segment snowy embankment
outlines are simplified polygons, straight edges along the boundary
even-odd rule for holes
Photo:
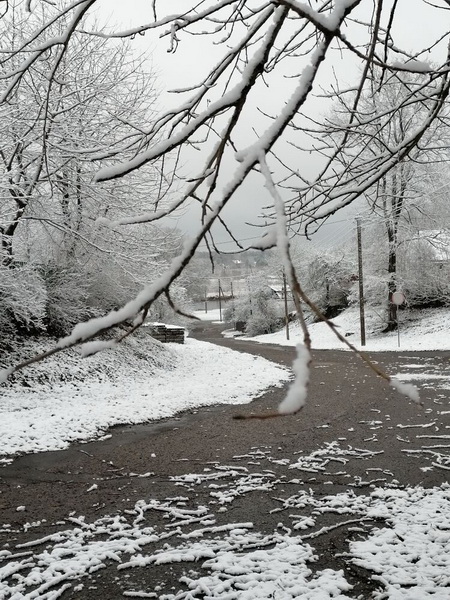
[[[366,315],[366,344],[363,350],[372,351],[403,351],[450,350],[450,309],[446,308],[417,311],[400,311],[400,335],[396,332],[384,334],[379,331],[380,316],[373,312],[368,311]],[[360,338],[359,313],[358,309],[352,308],[347,310],[332,320],[339,330],[354,346],[361,349]],[[316,349],[344,349],[348,347],[338,339],[326,323],[314,323],[309,326],[312,343],[312,347]],[[286,333],[284,329],[276,333],[247,338],[261,343],[265,343],[294,346],[300,342],[302,338],[300,327],[296,324],[290,324],[290,339],[286,340]]]
[[[185,345],[160,344],[145,333],[131,339],[118,348],[82,360],[74,350],[57,355],[22,372],[17,382],[0,388],[0,455],[7,455],[61,449],[68,446],[70,442],[93,439],[104,434],[109,427],[121,424],[133,424],[169,417],[188,409],[215,404],[246,404],[269,387],[279,385],[291,377],[287,370],[262,358],[240,353],[188,338]]]

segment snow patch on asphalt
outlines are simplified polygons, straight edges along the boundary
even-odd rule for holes
[[[270,533],[258,532],[253,522],[219,522],[223,505],[211,483],[220,480],[223,494],[228,491],[228,506],[248,493],[261,493],[261,476],[270,481],[270,473],[252,472],[249,460],[246,467],[218,465],[214,468],[206,467],[202,473],[188,473],[173,480],[174,485],[184,484],[186,495],[159,500],[139,500],[131,510],[90,521],[81,516],[67,516],[56,532],[0,551],[0,597],[5,598],[56,598],[92,576],[100,569],[113,566],[118,575],[129,569],[143,569],[152,569],[153,565],[186,564],[178,591],[165,590],[161,583],[157,597],[161,600],[187,600],[195,598],[232,598],[236,600],[277,597],[286,600],[301,598],[305,600],[348,599],[352,586],[341,569],[314,570],[314,563],[318,558],[313,541],[337,528],[344,529],[350,538],[346,560],[365,569],[380,588],[372,595],[373,599],[447,599],[450,580],[450,526],[450,485],[446,484],[428,489],[419,486],[402,489],[374,488],[369,495],[348,491],[324,496],[302,486],[279,502],[279,526]],[[125,597],[152,597],[156,589],[152,586],[135,589],[125,576],[120,583]],[[208,505],[194,503],[198,488],[210,491]],[[330,514],[335,515],[335,523],[330,525],[323,521]],[[286,486],[286,481],[272,481],[272,485]],[[268,451],[262,451],[266,459],[275,460]],[[338,447],[326,447],[331,457]],[[147,523],[151,514],[154,525]],[[155,524],[154,515],[161,515]]]

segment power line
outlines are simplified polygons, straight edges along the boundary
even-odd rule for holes
[[[372,224],[381,222],[385,220],[382,215],[377,215],[372,206],[368,206],[364,211],[355,216],[347,217],[343,219],[323,222],[320,226],[320,229],[327,226],[334,226],[340,224],[344,224],[332,235],[332,242],[327,241],[317,243],[314,239],[310,240],[316,247],[324,247],[329,249],[335,247],[356,232],[356,228],[355,219],[359,217],[362,221],[362,225]],[[236,241],[232,240],[217,242],[213,245],[220,246],[234,244],[261,239],[261,235],[243,238]],[[431,194],[425,196],[430,200],[436,197],[439,192],[450,187],[450,181],[448,181],[432,191]],[[207,248],[206,243],[202,242],[198,248]],[[350,224],[350,229],[346,231],[345,224]],[[422,196],[417,196],[416,200],[423,198],[425,194],[420,195]]]
[[[252,240],[261,239],[261,236],[254,236],[252,237],[244,238],[234,241],[236,240],[231,240],[219,242],[214,242],[215,247],[216,246],[221,245],[234,244]],[[205,248],[206,246],[206,242],[202,242],[202,245],[203,243]]]

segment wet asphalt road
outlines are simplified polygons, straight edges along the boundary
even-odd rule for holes
[[[75,444],[66,450],[19,457],[11,464],[0,469],[0,550],[58,531],[58,527],[66,527],[68,513],[86,516],[87,521],[129,510],[141,498],[165,499],[178,493],[170,477],[200,471],[208,464],[231,464],[237,457],[257,448],[267,448],[279,459],[313,451],[336,439],[354,448],[362,448],[375,452],[369,461],[350,461],[346,466],[346,474],[332,482],[334,492],[347,489],[350,477],[361,493],[371,489],[378,478],[369,473],[383,473],[379,485],[438,485],[447,480],[449,471],[432,467],[426,456],[404,451],[423,447],[422,424],[430,432],[450,433],[450,414],[440,415],[442,407],[450,408],[450,391],[429,387],[422,388],[423,409],[391,390],[350,352],[315,351],[308,404],[298,416],[265,420],[233,420],[235,413],[271,412],[284,396],[284,390],[277,388],[270,390],[251,404],[243,406],[216,406],[186,413],[160,422],[114,428],[110,439],[84,444]],[[355,584],[354,597],[368,597],[374,586],[368,574],[347,565],[336,555],[346,550],[348,533],[342,529],[317,539],[319,559],[314,568],[344,568],[347,577]],[[294,348],[258,344],[242,340],[223,339],[218,326],[202,323],[191,332],[193,337],[264,357],[285,365],[292,365]],[[230,509],[226,518],[238,521],[254,521],[260,530],[272,531],[280,517],[269,514],[276,501],[268,494],[261,493],[241,498]],[[450,352],[378,353],[373,358],[391,374],[406,370],[411,363],[424,364],[430,372],[441,373],[450,367]],[[96,599],[120,598],[125,585],[112,565],[90,577],[91,584],[78,591],[68,590],[62,598]],[[179,577],[186,565],[174,567],[132,570],[127,581],[152,589],[156,582],[164,584],[167,590],[177,589]],[[306,482],[320,494],[330,493],[321,474],[314,474]],[[197,501],[207,499],[207,488],[197,491]],[[39,523],[34,527],[24,530],[24,523]],[[6,533],[2,532],[1,524],[11,525]],[[25,512],[15,511],[19,505],[27,506]],[[86,493],[93,483],[98,487]],[[149,477],[136,477],[147,472]],[[277,464],[270,464],[276,472]]]

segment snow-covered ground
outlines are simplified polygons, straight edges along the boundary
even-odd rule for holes
[[[221,315],[223,318],[223,311],[220,311],[220,309],[211,309],[207,311],[201,310],[194,311],[193,314],[195,316],[199,319],[205,321],[210,321],[220,323],[221,321]]]
[[[377,330],[381,318],[375,313],[367,310],[366,319],[366,344],[363,349],[369,351],[401,351],[450,350],[450,310],[444,308],[421,311],[400,311],[400,334],[394,332],[383,334]],[[340,329],[338,330],[355,346],[361,350],[360,337],[359,314],[358,309],[351,308],[345,311],[331,321]],[[309,326],[312,343],[312,347],[316,349],[345,349],[348,347],[338,339],[326,323],[314,323]],[[297,324],[290,324],[290,339],[286,340],[286,333],[284,329],[276,333],[258,336],[250,339],[262,343],[286,345],[295,345],[302,340],[301,332]]]
[[[72,442],[91,439],[101,436],[112,425],[146,422],[172,416],[181,411],[214,404],[246,404],[269,387],[279,385],[291,377],[287,370],[262,358],[187,338],[185,345],[170,344],[162,346],[144,334],[138,340],[131,340],[131,347],[122,347],[85,359],[76,356],[74,352],[57,355],[22,373],[18,383],[0,389],[0,456],[60,449]]]

